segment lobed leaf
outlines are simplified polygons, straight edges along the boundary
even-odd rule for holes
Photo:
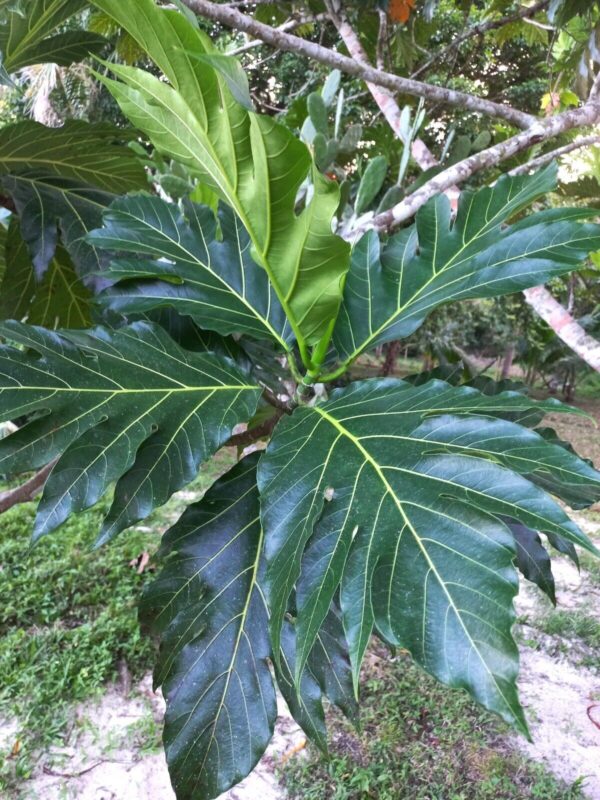
[[[232,207],[249,234],[254,259],[266,271],[301,346],[315,344],[328,332],[339,308],[343,279],[348,267],[348,244],[332,233],[332,221],[339,202],[339,187],[316,171],[306,146],[271,118],[252,113],[235,101],[223,75],[223,63],[216,70],[203,56],[217,53],[207,37],[178,12],[158,8],[152,0],[140,0],[134,8],[117,0],[94,0],[95,5],[110,15],[139,42],[168,79],[168,83],[140,69],[109,65],[119,81],[102,78],[131,122],[146,133],[158,150],[183,164],[225,202]],[[312,195],[298,214],[296,208],[298,191],[308,177],[312,182]],[[189,52],[202,56],[190,58]]]
[[[108,41],[101,36],[87,31],[79,30],[55,32],[88,4],[86,0],[27,0],[17,9],[9,9],[4,12],[0,32],[1,69],[5,76],[29,65],[51,62],[63,67],[88,57],[92,53],[99,53]]]
[[[164,741],[172,781],[178,797],[200,800],[216,797],[250,772],[270,741],[277,712],[274,687],[270,671],[271,647],[268,632],[268,613],[261,584],[264,570],[256,468],[260,454],[247,456],[211,487],[202,500],[189,507],[176,525],[165,534],[159,554],[165,557],[165,564],[157,579],[148,587],[142,601],[141,615],[162,638],[155,674],[155,685],[163,685],[167,706]],[[298,723],[323,748],[327,747],[322,696],[324,692],[347,711],[354,712],[349,665],[343,633],[335,609],[331,610],[319,635],[307,669],[303,673],[298,691],[293,680],[295,636],[292,622],[286,622],[276,680]]]
[[[492,297],[513,292],[545,282],[576,269],[589,253],[600,247],[600,225],[580,223],[592,213],[587,209],[558,208],[535,213],[515,224],[506,226],[507,221],[537,198],[555,188],[557,167],[551,166],[531,176],[502,176],[494,186],[462,193],[457,215],[453,222],[449,200],[443,194],[433,198],[416,214],[416,223],[392,237],[383,246],[375,232],[369,232],[354,246],[340,314],[333,335],[333,341],[343,361],[348,364],[364,351],[384,342],[409,336],[421,325],[429,313],[442,304],[462,299]]]
[[[0,183],[15,203],[20,219],[22,236],[28,246],[38,280],[43,276],[55,254],[60,232],[63,243],[80,276],[89,285],[98,287],[96,275],[100,268],[98,254],[85,240],[86,234],[101,224],[102,212],[118,194],[144,187],[147,183],[143,168],[130,148],[123,146],[127,133],[107,125],[93,125],[73,119],[60,128],[49,128],[30,120],[3,127],[0,133]]]
[[[477,700],[526,731],[526,725],[514,685],[519,658],[510,632],[514,619],[512,601],[518,587],[514,567],[516,547],[505,518],[595,551],[590,541],[536,482],[552,482],[553,493],[566,497],[572,490],[600,497],[600,474],[577,457],[526,428],[502,418],[507,409],[516,412],[535,407],[536,402],[514,392],[489,397],[466,387],[451,387],[436,381],[416,387],[399,380],[370,380],[334,392],[327,403],[300,408],[279,423],[258,469],[268,570],[265,585],[271,613],[271,635],[276,648],[290,593],[295,590],[297,649],[296,676],[300,675],[336,592],[340,592],[341,609],[356,683],[362,659],[373,629],[392,644],[407,648],[424,668],[449,685],[467,688]]]
[[[192,318],[200,327],[224,334],[241,333],[260,338],[271,338],[286,350],[293,335],[281,306],[268,280],[267,274],[255,264],[250,255],[250,240],[230,208],[221,205],[218,215],[220,242],[217,238],[217,227],[214,215],[208,207],[186,202],[183,210],[157,197],[138,195],[116,200],[104,214],[104,227],[91,233],[87,240],[96,248],[105,249],[117,253],[102,276],[116,284],[100,297],[101,302],[116,311],[126,314],[143,312],[166,306]],[[125,253],[135,257],[124,258]]]
[[[158,578],[148,588],[142,600],[140,612],[162,639],[155,671],[155,685],[162,685],[167,705],[164,733],[164,744],[172,782],[179,798],[214,798],[251,772],[269,743],[277,714],[276,698],[268,661],[270,654],[267,613],[258,583],[262,537],[256,490],[256,454],[241,461],[209,490],[203,500],[189,507],[178,523],[165,534],[161,547],[162,554],[169,557]]]
[[[551,567],[551,560],[547,551],[544,547],[538,533],[520,524],[508,522],[508,526],[514,537],[517,548],[516,553],[516,563],[520,571],[526,579],[534,583],[548,596],[552,603],[556,605],[555,583]]]
[[[18,221],[14,217],[10,222],[6,244],[6,259],[10,265],[0,282],[0,319],[27,319],[28,323],[54,328],[87,328],[91,323],[91,294],[79,279],[67,251],[59,244],[46,272],[41,280],[36,279],[35,271],[25,243],[20,234]]]
[[[28,415],[30,421],[0,442],[0,471],[11,474],[41,467],[58,457],[44,489],[35,522],[34,541],[58,527],[71,513],[93,506],[116,480],[114,498],[98,539],[99,544],[143,518],[196,476],[201,463],[213,454],[230,436],[236,424],[247,421],[254,413],[261,392],[229,361],[210,353],[185,352],[159,327],[142,321],[116,331],[98,328],[90,332],[61,331],[57,333],[11,321],[0,326],[0,336],[25,347],[25,352],[5,345],[0,350],[0,422]]]

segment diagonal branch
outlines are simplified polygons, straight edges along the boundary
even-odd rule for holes
[[[600,341],[589,335],[570,314],[552,295],[544,286],[537,286],[523,291],[523,293],[527,302],[542,319],[547,323],[557,336],[594,370],[600,372]]]
[[[553,138],[570,130],[594,125],[600,121],[600,104],[594,96],[583,106],[543,120],[539,120],[527,130],[476,154],[444,170],[392,208],[376,216],[364,226],[374,228],[380,231],[387,231],[412,217],[431,197],[444,192],[452,186],[463,182],[477,172],[494,166],[535,145]]]
[[[57,460],[53,460],[24,483],[14,488],[1,493],[0,496],[0,514],[6,511],[16,505],[31,502],[42,489]]]
[[[354,59],[343,55],[320,45],[266,25],[233,8],[206,0],[182,0],[182,2],[196,14],[220,23],[233,29],[245,32],[277,49],[296,53],[353,76],[382,87],[394,93],[401,93],[424,98],[431,101],[492,117],[501,118],[520,128],[528,128],[536,119],[530,115],[506,105],[497,103],[462,92],[401,77],[358,62]]]
[[[370,62],[357,34],[342,11],[334,9],[332,0],[326,0],[326,5],[330,18],[336,27],[351,57],[362,64],[370,66]],[[381,111],[396,136],[401,139],[401,110],[396,100],[390,92],[375,84],[367,82],[367,86],[375,102]],[[411,151],[413,158],[423,171],[438,163],[425,144],[419,138],[413,142]],[[446,191],[454,205],[458,197],[459,191],[457,187],[451,186]],[[382,60],[382,56],[378,49],[378,63]],[[380,36],[385,27],[381,23],[380,28]]]
[[[526,174],[531,171],[538,169],[563,156],[576,150],[586,147],[596,145],[600,145],[600,134],[591,134],[589,135],[580,137],[568,144],[551,151],[531,160],[524,164],[510,170],[509,174],[513,176]]]
[[[312,17],[302,17],[294,19],[291,19],[279,26],[276,30],[285,32],[297,29],[297,28],[307,24],[322,20],[324,17],[323,13]],[[227,55],[236,56],[255,48],[264,44],[263,40],[259,39],[255,39],[247,42],[239,47],[227,52]]]

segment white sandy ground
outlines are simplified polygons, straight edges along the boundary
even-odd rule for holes
[[[140,749],[141,729],[152,730],[152,720],[159,723],[164,709],[162,698],[152,692],[149,674],[127,699],[119,687],[110,687],[99,701],[84,704],[78,708],[69,747],[56,748],[43,755],[32,779],[23,783],[20,800],[174,800],[162,751]],[[523,625],[520,631],[525,639],[533,637],[538,644],[536,649],[526,644],[521,647],[521,695],[532,730],[533,743],[529,744],[521,737],[511,737],[506,746],[517,747],[530,757],[545,764],[549,770],[569,783],[584,778],[584,791],[589,800],[600,800],[600,731],[589,719],[588,707],[600,702],[600,676],[575,664],[582,652],[578,645],[561,655],[556,638],[537,633],[534,627]],[[282,703],[274,740],[254,773],[236,788],[222,796],[221,800],[285,800],[285,792],[275,775],[279,767],[302,750],[304,736]],[[600,591],[565,558],[554,559],[559,607],[585,610],[600,617]],[[549,603],[535,587],[525,586],[518,598],[517,612],[534,623],[535,617],[548,611]],[[2,722],[0,726],[0,750],[15,738],[17,724]],[[600,540],[600,527],[581,518],[582,527]],[[599,707],[590,712],[600,725]]]
[[[533,742],[528,744],[522,737],[515,737],[511,743],[535,760],[543,762],[553,774],[569,783],[584,778],[583,791],[590,800],[600,800],[600,730],[592,720],[600,724],[600,675],[573,663],[584,654],[580,645],[574,644],[566,654],[558,654],[557,637],[533,633],[540,648],[521,647],[520,694],[530,725]],[[600,590],[590,583],[584,570],[580,572],[567,558],[553,558],[553,572],[556,580],[558,608],[577,609],[600,618]],[[516,602],[517,613],[535,620],[536,615],[546,614],[551,605],[535,587],[524,584]],[[574,514],[581,527],[597,541],[600,537],[600,525],[589,521],[583,516]],[[523,626],[523,634],[527,637],[533,629]]]
[[[77,713],[77,730],[71,746],[53,749],[44,755],[32,780],[24,782],[21,800],[174,800],[163,752],[139,753],[134,740],[136,727],[149,722],[149,714],[159,723],[165,710],[161,694],[153,694],[151,676],[147,675],[128,700],[117,687],[111,687],[99,702],[79,706]],[[285,795],[275,774],[277,766],[305,743],[305,736],[289,714],[285,705],[281,704],[274,737],[260,764],[249,777],[218,800],[281,800]]]

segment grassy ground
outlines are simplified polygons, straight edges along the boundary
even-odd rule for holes
[[[162,532],[178,515],[187,503],[177,496],[140,527],[124,533],[112,543],[94,552],[92,545],[106,505],[73,517],[58,531],[46,537],[31,551],[30,540],[35,504],[15,507],[3,515],[0,530],[0,713],[12,733],[0,750],[0,791],[30,775],[38,749],[63,742],[69,738],[73,704],[101,693],[108,682],[121,679],[134,682],[153,666],[154,642],[140,632],[137,617],[137,602],[145,584],[153,578],[151,569],[138,574],[136,561],[143,552],[154,553]],[[187,502],[204,490],[233,460],[232,454],[226,452],[213,461],[186,493]]]
[[[332,716],[332,742],[329,758],[321,757],[310,747],[308,759],[287,765],[284,775],[287,789],[294,800],[489,800],[497,798],[504,800],[575,800],[584,796],[577,785],[568,787],[555,780],[542,766],[529,761],[507,746],[502,739],[508,731],[498,720],[480,709],[462,692],[445,689],[411,663],[409,658],[401,655],[391,660],[383,648],[376,648],[370,652],[364,675],[361,709],[362,730],[357,732],[337,714]]]

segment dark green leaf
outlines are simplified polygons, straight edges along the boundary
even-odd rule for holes
[[[159,554],[166,557],[164,569],[142,598],[141,615],[162,638],[154,684],[163,686],[167,704],[164,739],[170,772],[178,797],[205,800],[227,790],[249,772],[261,756],[271,736],[276,713],[274,689],[267,659],[271,659],[267,611],[261,586],[264,570],[256,470],[259,454],[248,455],[213,486],[201,501],[189,507],[176,525],[165,534]],[[356,712],[347,649],[337,611],[331,609],[319,634],[297,692],[294,684],[295,636],[292,622],[285,623],[277,682],[296,721],[321,748],[326,750],[326,730],[322,699],[324,692],[348,714]]]
[[[91,295],[78,277],[67,252],[62,246],[58,245],[49,266],[41,280],[36,279],[35,271],[28,250],[19,230],[17,218],[11,220],[6,245],[6,256],[10,266],[0,284],[0,319],[26,319],[29,323],[46,327],[83,328],[90,326]]]
[[[510,633],[514,618],[512,599],[518,588],[514,571],[515,543],[501,516],[594,550],[592,543],[549,496],[533,484],[551,475],[556,493],[569,493],[573,482],[600,496],[600,476],[589,465],[523,427],[497,417],[508,411],[524,412],[536,402],[516,393],[488,397],[466,387],[451,387],[435,381],[417,388],[400,381],[372,380],[337,390],[325,404],[300,408],[279,423],[258,469],[268,568],[266,586],[272,617],[272,638],[276,647],[288,599],[296,587],[297,676],[301,672],[338,587],[355,680],[371,633],[375,628],[386,641],[409,649],[419,664],[449,685],[468,688],[475,698],[524,730],[526,726],[516,693],[517,651]]]
[[[553,604],[556,604],[555,585],[554,578],[552,573],[550,556],[544,547],[538,533],[523,525],[509,522],[508,526],[514,537],[517,546],[516,557],[516,562],[520,571],[526,579],[534,583],[549,597]]]
[[[268,280],[266,272],[258,267],[250,256],[250,240],[230,208],[222,206],[218,214],[222,241],[218,241],[215,217],[210,209],[187,202],[184,213],[176,206],[156,197],[138,195],[116,200],[104,215],[104,228],[93,232],[87,239],[94,247],[135,255],[137,258],[115,258],[104,275],[117,284],[100,298],[103,303],[122,313],[143,312],[163,306],[172,306],[178,313],[190,316],[200,327],[224,334],[241,333],[256,337],[272,339],[287,349],[292,333],[282,308]]]
[[[348,652],[348,645],[345,638],[341,616],[335,602],[330,609],[318,633],[315,644],[308,658],[307,668],[318,683],[323,693],[329,700],[340,708],[349,719],[358,719],[358,706],[353,689],[351,667]]]
[[[177,524],[164,535],[160,553],[169,558],[157,579],[149,586],[142,600],[141,614],[161,637],[161,647],[155,670],[155,684],[163,686],[167,707],[163,739],[171,778],[179,800],[208,800],[225,791],[251,771],[263,753],[271,737],[277,712],[275,693],[268,662],[270,654],[267,613],[258,583],[262,540],[256,483],[256,457],[255,453],[238,464],[209,490],[201,501],[189,507]]]
[[[278,685],[294,718],[310,738],[325,753],[327,749],[327,734],[322,699],[324,694],[350,718],[357,720],[358,708],[354,694],[350,662],[340,614],[334,603],[317,634],[316,640],[297,688],[294,671],[296,662],[296,634],[294,624],[289,620],[285,620],[282,630],[280,658],[275,665]]]
[[[431,200],[417,213],[416,224],[393,237],[382,247],[375,232],[368,232],[354,248],[342,306],[334,334],[334,344],[345,361],[350,362],[362,352],[383,342],[406,337],[419,327],[430,312],[441,304],[461,299],[490,297],[513,292],[541,283],[576,269],[590,252],[600,247],[600,225],[581,224],[580,220],[590,215],[589,210],[556,208],[536,213],[507,228],[505,222],[538,197],[554,189],[556,169],[551,166],[533,176],[501,178],[494,186],[462,194],[456,221],[452,222],[449,200],[443,194]]]
[[[65,66],[85,58],[91,53],[98,53],[106,44],[106,40],[96,34],[81,30],[56,33],[57,29],[84,8],[87,4],[86,0],[30,0],[19,10],[7,11],[4,24],[0,25],[0,49],[2,56],[2,68],[7,73],[11,73],[29,65],[50,62]]]
[[[294,678],[294,671],[296,660],[296,636],[292,621],[284,620],[281,636],[281,652],[276,668],[276,674],[278,686],[284,698],[293,717],[309,737],[323,752],[327,752],[327,735],[321,689],[309,669],[304,670],[301,677],[299,687],[297,687]]]
[[[195,477],[201,464],[227,440],[236,424],[247,421],[254,413],[260,392],[232,363],[211,354],[192,353],[179,348],[160,327],[140,322],[113,332],[100,328],[88,333],[63,332],[55,333],[13,322],[0,326],[0,335],[29,349],[24,352],[5,345],[0,352],[0,378],[1,422],[38,411],[34,419],[10,436],[0,441],[0,470],[9,474],[40,467],[60,456],[46,484],[38,510],[34,533],[35,540],[59,526],[71,513],[90,507],[117,481],[113,502],[98,540],[104,542],[147,515]]]
[[[102,211],[118,194],[144,187],[147,183],[143,168],[132,150],[122,144],[128,134],[106,125],[93,125],[73,119],[60,128],[48,128],[38,123],[28,120],[4,127],[0,133],[0,180],[5,191],[12,196],[20,216],[22,236],[28,245],[38,279],[42,276],[54,255],[60,229],[64,244],[80,276],[89,284],[96,285],[92,274],[100,269],[97,254],[84,238],[90,230],[100,225]]]
[[[172,309],[167,308],[149,312],[141,315],[141,319],[159,324],[183,349],[195,352],[211,352],[236,362],[238,367],[248,372],[250,368],[250,362],[243,348],[233,337],[220,335],[214,332],[200,329],[189,317],[181,316]]]

